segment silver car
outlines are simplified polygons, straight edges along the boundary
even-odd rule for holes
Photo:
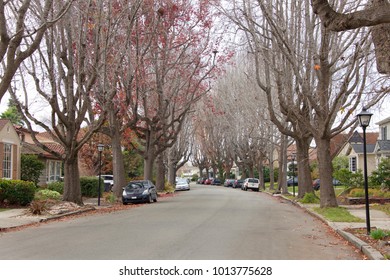
[[[247,191],[249,189],[251,189],[255,191],[259,191],[259,179],[255,178],[248,178],[246,179],[245,179],[241,187],[241,189]]]
[[[175,189],[176,191],[183,190],[190,190],[190,185],[187,180],[188,179],[182,178],[177,178],[176,180],[176,184]]]

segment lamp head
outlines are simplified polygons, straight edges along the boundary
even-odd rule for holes
[[[359,121],[360,126],[364,128],[368,127],[369,126],[371,117],[373,114],[367,111],[367,110],[364,106],[362,110],[357,116]]]

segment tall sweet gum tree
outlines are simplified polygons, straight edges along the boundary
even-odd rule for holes
[[[27,79],[23,79],[24,95],[21,95],[18,89],[11,89],[12,95],[24,117],[25,122],[32,133],[32,138],[36,144],[54,155],[63,157],[64,163],[64,187],[63,200],[82,204],[82,200],[79,177],[78,155],[81,148],[101,126],[105,119],[105,113],[95,101],[97,97],[103,100],[110,100],[116,92],[106,91],[107,77],[102,74],[102,69],[107,69],[108,64],[117,65],[118,58],[112,56],[110,51],[117,47],[110,38],[115,32],[115,25],[107,23],[111,17],[110,7],[101,1],[75,1],[68,14],[62,18],[50,32],[45,32],[44,41],[36,55],[31,58],[25,70],[32,77],[32,83]],[[44,143],[40,143],[32,129],[33,124],[42,128],[57,142],[62,145],[65,152],[61,155]],[[30,107],[33,85],[40,99],[41,106],[49,113],[44,116],[38,112],[34,113]]]
[[[135,148],[144,158],[144,179],[152,179],[153,164],[157,156],[169,147],[173,145],[182,126],[183,121],[193,105],[208,91],[209,87],[208,79],[214,67],[215,54],[214,47],[211,40],[212,20],[213,15],[209,1],[192,1],[188,0],[176,1],[144,1],[139,11],[140,15],[135,20],[134,36],[132,40],[133,54],[133,74],[121,77],[120,89],[126,97],[130,97],[127,109],[128,126],[133,130],[139,140],[139,144]],[[159,189],[164,185],[158,184]]]

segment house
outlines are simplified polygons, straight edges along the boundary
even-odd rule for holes
[[[20,160],[21,146],[21,142],[17,133],[12,123],[8,120],[4,119],[0,119],[0,174],[1,178],[12,179],[20,179]]]
[[[38,185],[45,185],[51,182],[58,181],[62,177],[63,161],[61,158],[57,157],[38,146],[34,142],[29,131],[22,127],[17,127],[17,131],[21,140],[21,153],[29,155],[36,155],[39,160],[43,162],[45,167],[43,171],[40,176]],[[63,154],[64,150],[62,146],[53,140],[48,133],[44,132],[45,133],[38,133],[36,137],[40,142],[48,147],[52,150],[58,152],[59,154]]]
[[[376,155],[377,164],[379,164],[382,158],[390,158],[390,117],[376,123],[379,127],[380,131],[379,137],[374,149],[374,152]]]
[[[355,131],[350,137],[338,154],[340,156],[347,156],[349,159],[349,170],[352,172],[356,172],[364,169],[364,156],[363,135]],[[375,132],[366,132],[366,143],[367,165],[367,172],[369,176],[376,168],[376,156],[375,149],[378,139],[379,133]]]

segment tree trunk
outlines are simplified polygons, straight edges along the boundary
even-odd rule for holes
[[[273,141],[271,141],[269,155],[269,168],[270,186],[270,190],[274,190],[274,156],[274,145]],[[273,125],[272,127],[272,131],[274,131],[273,129]]]
[[[165,173],[164,156],[162,152],[161,154],[157,156],[156,165],[157,170],[156,175],[156,186],[158,191],[164,191],[165,185]]]
[[[147,180],[152,180],[153,178],[153,171],[154,159],[153,155],[149,155],[145,158],[144,159],[144,179]]]
[[[375,52],[377,68],[378,72],[382,74],[390,74],[390,24],[381,24],[371,28],[372,35],[372,39],[375,46]]]
[[[177,162],[176,160],[170,151],[168,154],[168,180],[169,184],[174,185],[175,185],[176,178],[176,174],[177,168],[176,170]]]
[[[279,154],[279,169],[278,186],[279,192],[280,190],[282,194],[288,194],[287,183],[287,140],[288,142],[287,136],[283,135],[282,134],[281,139]]]
[[[318,138],[315,139],[317,146],[317,151],[319,166],[319,171],[321,183],[320,200],[320,208],[327,207],[337,207],[338,205],[333,186],[333,180],[332,175],[333,171],[332,162],[330,151],[330,139]]]
[[[264,166],[263,162],[264,158],[262,155],[259,160],[258,169],[259,178],[260,186],[261,189],[265,190],[264,173]]]
[[[113,191],[115,195],[117,198],[121,197],[122,193],[122,189],[126,184],[126,174],[124,166],[124,162],[121,144],[120,136],[119,131],[115,131],[117,132],[112,135],[112,139],[111,144],[112,144],[113,164],[113,172],[114,182]]]
[[[77,152],[74,156],[69,156],[65,159],[64,166],[64,186],[63,199],[64,201],[73,202],[79,205],[83,205],[80,183],[80,178],[78,164]]]
[[[298,182],[299,186],[298,191],[298,198],[303,198],[306,193],[313,193],[311,173],[310,167],[309,156],[309,152],[311,139],[295,139],[297,148],[297,156],[298,178]]]

